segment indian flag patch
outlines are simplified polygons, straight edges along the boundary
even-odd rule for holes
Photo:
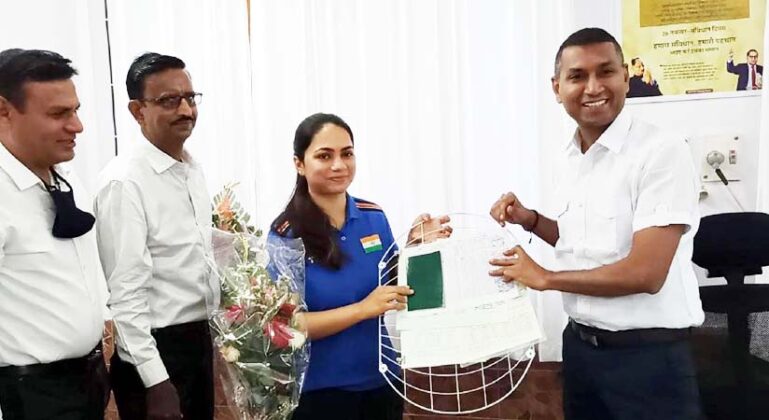
[[[374,235],[367,236],[360,239],[361,243],[366,254],[373,252],[378,251],[383,249],[381,240],[378,234],[372,234]]]

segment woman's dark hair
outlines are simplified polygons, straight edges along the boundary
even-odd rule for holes
[[[310,195],[307,180],[304,176],[297,174],[295,187],[289,202],[283,212],[273,221],[272,228],[277,234],[284,235],[288,232],[284,225],[287,221],[294,237],[301,238],[304,244],[307,257],[311,257],[324,266],[339,269],[343,264],[345,257],[340,248],[337,238],[337,230],[332,226],[328,217],[323,211],[312,199]],[[306,152],[314,137],[325,125],[330,124],[340,127],[346,131],[354,143],[353,131],[346,122],[339,117],[332,114],[316,113],[304,119],[299,125],[296,130],[293,144],[294,156],[303,161]]]

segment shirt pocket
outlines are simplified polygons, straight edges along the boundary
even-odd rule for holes
[[[586,255],[600,264],[607,264],[615,262],[623,256],[627,247],[624,229],[630,216],[630,210],[624,208],[616,197],[610,196],[597,196],[591,201],[586,216]]]
[[[3,266],[19,271],[35,271],[39,270],[40,266],[49,264],[48,255],[53,249],[53,237],[48,237],[37,235],[34,237],[27,237],[22,240],[18,240],[6,243],[3,250],[4,256],[2,263]]]

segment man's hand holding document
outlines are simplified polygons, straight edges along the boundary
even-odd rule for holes
[[[503,228],[459,228],[455,227],[450,237],[406,247],[401,250],[397,271],[398,285],[408,285],[415,293],[408,298],[407,309],[397,313],[396,329],[400,335],[401,367],[410,368],[473,364],[526,349],[544,339],[526,288],[514,282],[506,282],[489,274],[491,259],[503,257],[503,252],[518,244],[512,234]]]

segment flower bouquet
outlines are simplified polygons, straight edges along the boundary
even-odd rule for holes
[[[301,316],[307,308],[302,298],[304,291],[304,248],[300,240],[267,241],[261,232],[248,225],[249,217],[235,199],[232,185],[227,185],[214,199],[213,222],[213,260],[211,264],[220,284],[221,302],[212,311],[210,320],[215,346],[224,361],[220,374],[228,403],[236,408],[239,419],[280,420],[288,419],[298,404],[301,386],[309,359],[309,344],[306,339]]]

